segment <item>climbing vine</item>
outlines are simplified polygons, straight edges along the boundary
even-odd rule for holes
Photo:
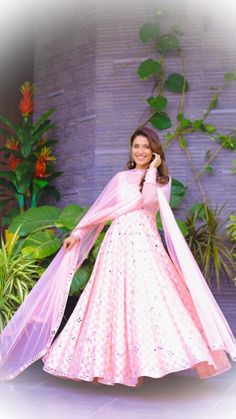
[[[220,227],[227,222],[230,216],[223,222],[220,218],[222,209],[210,207],[202,181],[202,174],[210,174],[214,171],[213,162],[217,155],[225,149],[235,152],[236,148],[236,128],[226,134],[220,131],[216,125],[207,122],[207,118],[212,110],[217,107],[220,96],[231,83],[236,81],[236,74],[230,70],[225,73],[220,87],[208,86],[212,93],[212,97],[205,112],[202,112],[202,117],[198,119],[190,119],[186,116],[185,101],[187,93],[191,88],[191,84],[187,79],[184,50],[181,46],[180,38],[183,32],[179,24],[172,26],[168,31],[162,32],[162,24],[165,17],[164,11],[158,8],[152,21],[145,22],[139,30],[139,38],[142,43],[153,47],[153,55],[140,63],[137,69],[137,73],[141,81],[152,80],[151,93],[145,100],[150,112],[148,117],[139,125],[144,126],[149,123],[155,128],[165,132],[165,138],[163,146],[165,151],[174,140],[183,152],[188,162],[193,176],[185,186],[178,181],[184,191],[182,198],[190,186],[196,181],[202,196],[202,202],[195,202],[180,227],[188,242],[200,266],[207,276],[209,282],[212,275],[216,276],[218,287],[220,286],[220,274],[223,270],[229,278],[236,274],[236,267],[233,247],[227,245],[226,226],[224,238],[220,236]],[[199,132],[205,135],[207,140],[219,145],[212,151],[210,146],[205,155],[203,164],[199,171],[195,166],[189,146],[194,137],[192,134]],[[168,108],[168,92],[179,95],[179,103],[175,118],[171,117]],[[179,60],[181,67],[181,72],[173,72],[169,73],[165,58],[172,53]],[[236,170],[233,165],[232,173]],[[168,26],[165,21],[164,27]]]

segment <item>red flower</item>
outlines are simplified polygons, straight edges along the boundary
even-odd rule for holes
[[[23,160],[20,158],[15,157],[13,154],[10,154],[10,156],[8,160],[9,167],[13,170],[15,171],[17,167],[17,165]]]
[[[5,143],[5,147],[11,150],[19,150],[19,141],[14,139],[13,137],[9,137],[11,138],[7,138]]]
[[[37,160],[36,163],[36,167],[35,176],[38,177],[43,177],[44,175],[46,170],[46,166],[45,162],[41,160]]]
[[[50,155],[51,151],[51,148],[49,147],[44,146],[40,151],[40,153],[35,153],[36,157],[37,155],[36,167],[35,176],[38,177],[45,177],[50,176],[50,173],[46,173],[46,162],[52,160],[56,160],[56,158],[54,156]]]
[[[27,117],[33,110],[33,102],[32,98],[33,92],[33,83],[31,86],[30,82],[27,81],[23,84],[22,85],[20,90],[23,96],[20,102],[19,107],[21,114],[22,112],[23,117]]]
[[[8,161],[9,166],[11,169],[15,171],[18,164],[19,163],[23,160],[21,159],[23,158],[17,157],[13,154],[10,154]],[[12,137],[11,138],[7,138],[5,143],[5,147],[11,150],[19,150],[19,142]]]
[[[51,147],[44,146],[40,151],[40,153],[35,153],[35,154],[39,160],[41,160],[45,162],[48,161],[56,160],[56,157],[49,154],[51,154]]]

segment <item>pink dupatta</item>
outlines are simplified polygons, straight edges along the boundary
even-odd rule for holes
[[[0,336],[0,381],[11,380],[27,367],[45,354],[50,346],[61,323],[69,293],[71,282],[74,274],[84,261],[107,221],[115,219],[119,216],[142,207],[143,201],[141,191],[130,182],[130,171],[122,171],[114,175],[73,231],[72,234],[79,233],[81,240],[73,246],[72,251],[66,252],[62,246],[47,268],[4,329]],[[201,378],[209,376],[225,371],[230,368],[230,364],[226,356],[225,351],[231,355],[232,359],[236,361],[236,341],[224,316],[210,291],[176,222],[169,204],[171,185],[171,179],[166,186],[157,185],[157,191],[159,206],[167,247],[171,258],[185,280],[195,305],[210,347],[213,351],[215,361],[214,366],[203,362],[196,367]]]

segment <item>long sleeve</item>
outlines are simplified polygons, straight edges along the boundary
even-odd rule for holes
[[[82,228],[78,228],[74,230],[70,233],[70,236],[73,236],[77,237],[81,240],[87,233],[90,229],[90,227],[84,227]]]
[[[119,216],[142,206],[143,202],[143,197],[139,190],[137,181],[133,187],[127,179],[128,171],[117,172],[108,183],[84,216],[70,234],[72,236],[79,237],[88,243],[90,234],[92,231],[92,239],[96,231],[90,228],[93,226],[96,230],[102,228],[101,224],[105,225],[106,221],[113,220]]]
[[[143,185],[142,193],[144,205],[147,206],[154,204],[158,202],[157,195],[157,181],[156,183],[157,168],[153,167],[147,169],[144,182]]]

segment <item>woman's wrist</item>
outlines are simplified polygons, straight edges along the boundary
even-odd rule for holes
[[[154,184],[156,183],[157,169],[156,167],[149,167],[146,172],[146,173],[145,177],[144,182],[149,183],[154,183]]]
[[[78,239],[80,235],[80,232],[75,230],[76,231],[73,231],[70,233],[70,237],[74,237]]]

